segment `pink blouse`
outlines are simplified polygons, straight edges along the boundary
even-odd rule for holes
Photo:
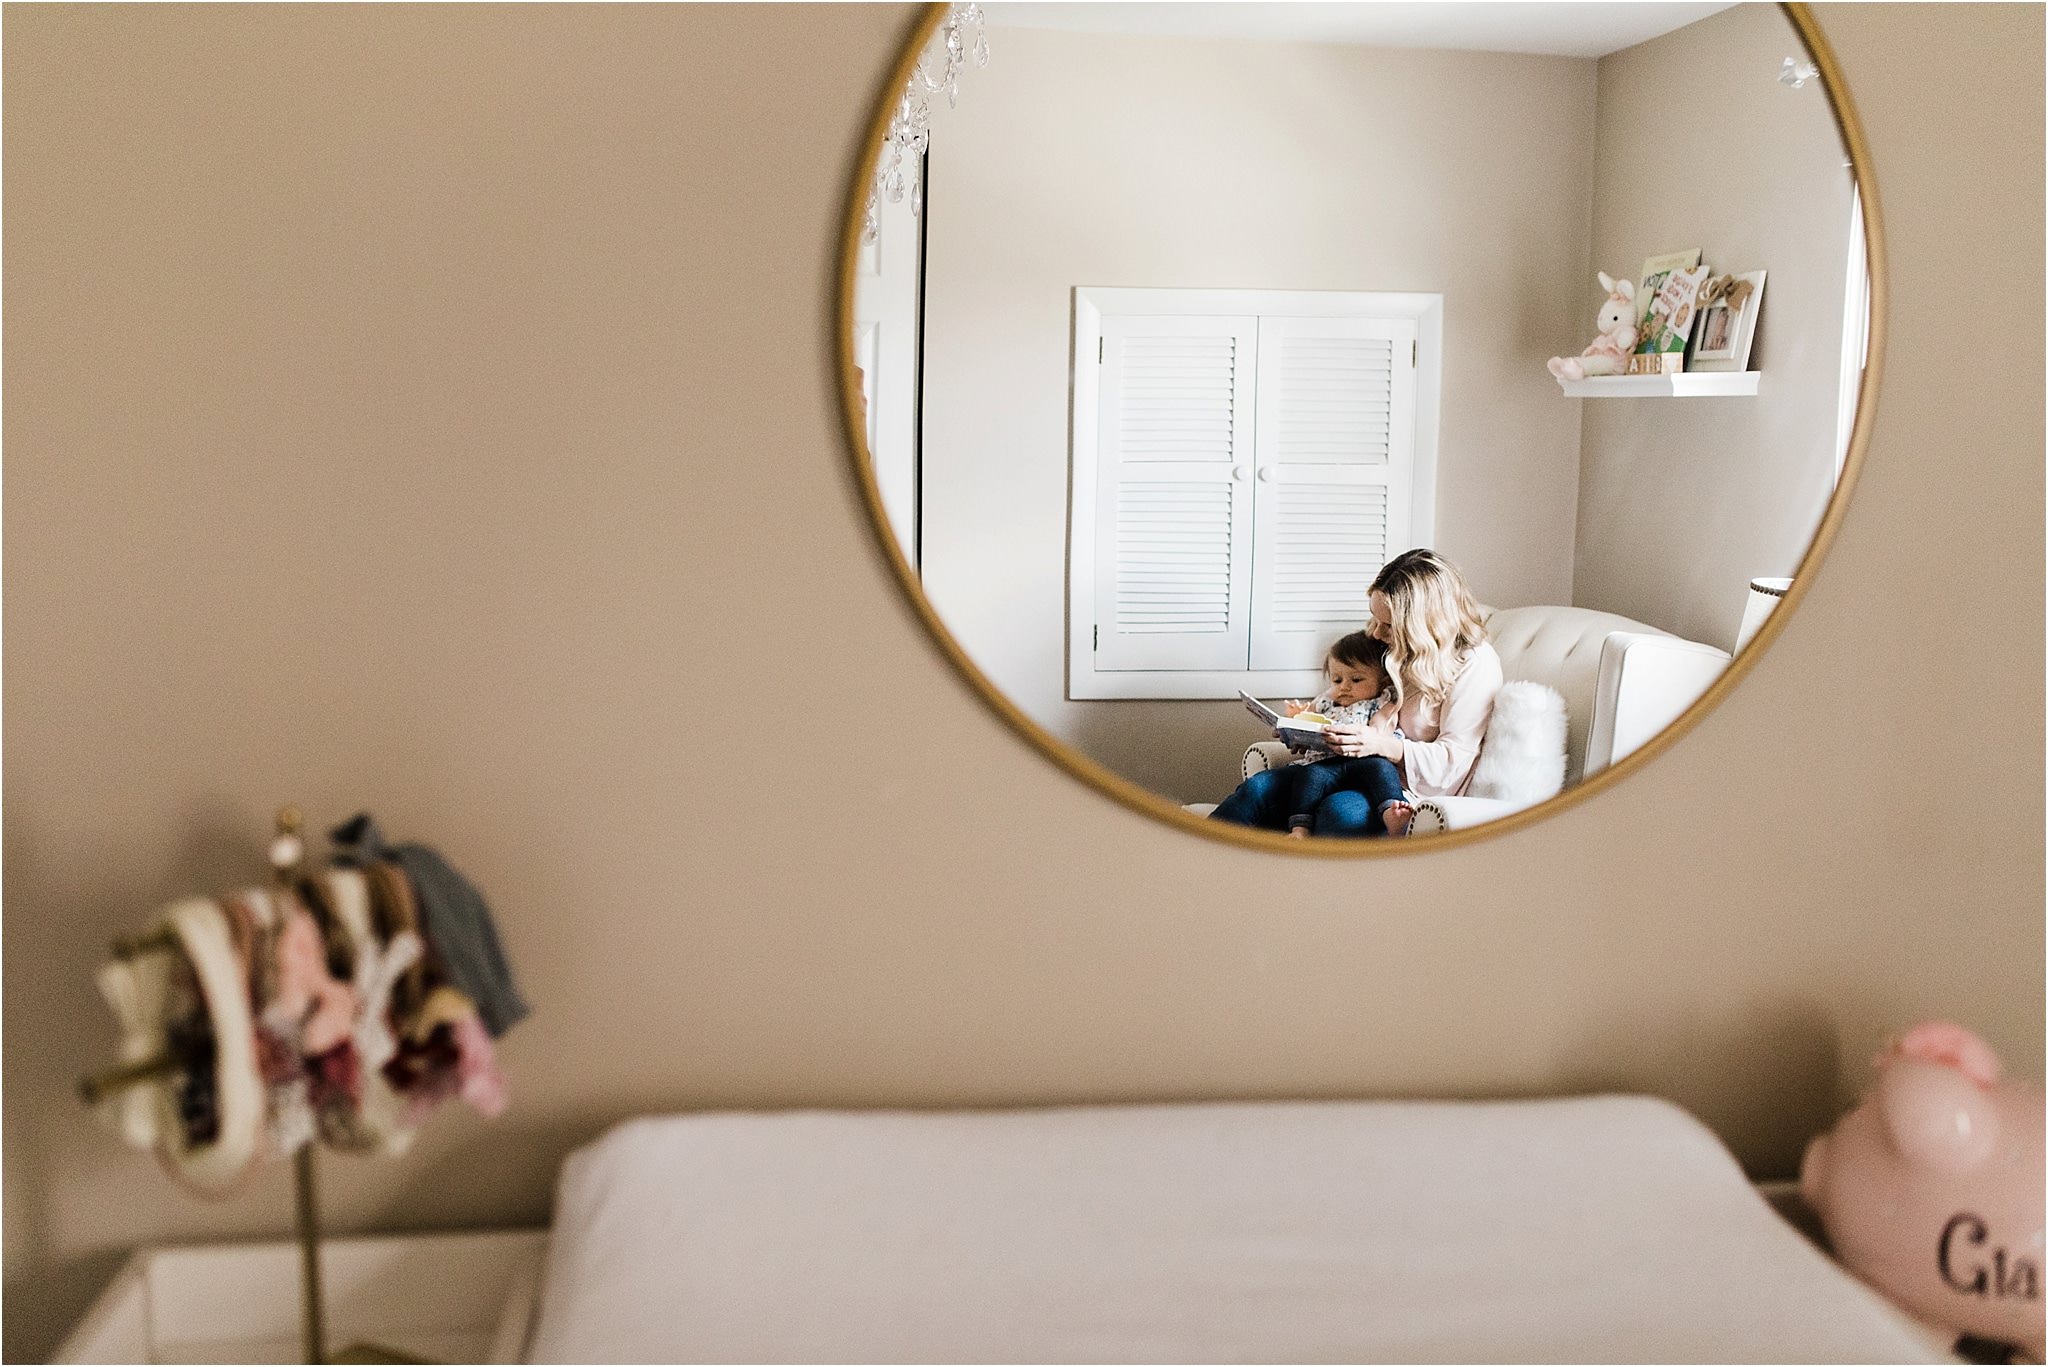
[[[1401,766],[1404,787],[1419,797],[1462,794],[1470,781],[1490,717],[1495,696],[1505,680],[1499,656],[1490,644],[1482,642],[1469,653],[1447,696],[1439,702],[1411,695],[1400,710],[1399,725],[1406,738]]]

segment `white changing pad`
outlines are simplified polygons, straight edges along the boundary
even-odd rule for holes
[[[562,1175],[531,1360],[545,1362],[1284,1362],[1437,1361],[1942,1362],[1915,1325],[1837,1268],[1768,1209],[1718,1140],[1679,1108],[1642,1097],[1492,1103],[1319,1103],[1111,1106],[1031,1111],[719,1113],[630,1121],[569,1158]]]

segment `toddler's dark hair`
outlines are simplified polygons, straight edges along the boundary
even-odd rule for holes
[[[1369,631],[1359,630],[1348,634],[1338,640],[1329,650],[1327,657],[1340,663],[1357,667],[1368,667],[1386,671],[1386,645]]]

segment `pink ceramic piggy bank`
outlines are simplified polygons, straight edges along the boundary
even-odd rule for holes
[[[1868,1098],[1805,1151],[1801,1192],[1820,1218],[1837,1257],[1845,1266],[1919,1318],[1976,1336],[2019,1345],[2037,1362],[2044,1348],[2044,1095],[2039,1086],[2000,1080],[1998,1060],[1983,1040],[1956,1025],[1929,1023],[1914,1028],[1879,1062],[1880,1076]]]

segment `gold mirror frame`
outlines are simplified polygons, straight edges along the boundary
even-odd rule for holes
[[[1861,194],[1870,300],[1867,351],[1852,432],[1840,480],[1783,601],[1712,686],[1666,728],[1617,763],[1536,805],[1476,826],[1405,840],[1291,840],[1283,834],[1205,820],[1114,772],[1053,736],[1024,713],[977,667],[939,617],[892,532],[868,455],[853,345],[854,292],[863,210],[898,94],[910,80],[917,60],[945,17],[946,5],[934,2],[913,24],[909,41],[883,83],[867,125],[844,209],[832,343],[839,378],[841,415],[850,471],[875,541],[897,584],[946,659],[1003,721],[1061,769],[1116,801],[1176,829],[1237,846],[1323,858],[1356,859],[1445,850],[1525,829],[1623,782],[1682,738],[1742,681],[1797,611],[1844,517],[1868,447],[1885,355],[1888,293],[1882,212],[1864,132],[1836,59],[1808,4],[1779,5],[1816,67]]]

